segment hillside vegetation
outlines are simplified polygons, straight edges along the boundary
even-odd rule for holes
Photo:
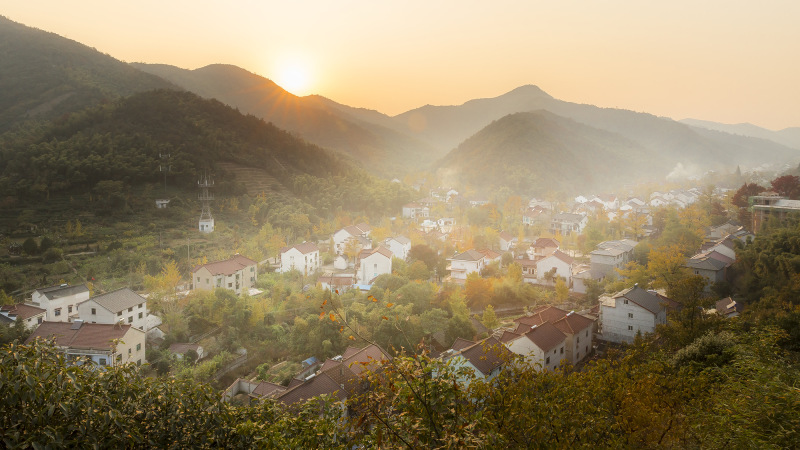
[[[479,190],[490,191],[506,186],[514,192],[530,195],[551,190],[572,191],[597,188],[606,189],[642,180],[646,175],[658,172],[652,167],[663,168],[657,159],[645,160],[643,147],[618,135],[590,127],[545,111],[538,111],[508,115],[494,122],[466,141],[442,159],[437,166],[462,182]]]
[[[386,126],[391,120],[382,114],[347,107],[317,96],[299,97],[288,92],[270,80],[232,65],[215,64],[193,70],[188,70],[166,65],[134,63],[133,67],[157,75],[205,98],[213,98],[236,108],[245,113],[254,115],[301,136],[308,141],[348,156],[365,168],[387,176],[398,176],[412,169],[420,168],[433,161],[434,156],[430,146],[419,140]]]
[[[148,90],[175,87],[171,83],[152,75],[137,70],[122,62],[79,43],[48,32],[27,27],[0,16],[0,97],[0,133],[30,119],[49,119],[112,99]]]

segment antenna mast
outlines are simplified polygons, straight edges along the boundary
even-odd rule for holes
[[[198,182],[198,187],[200,190],[198,197],[202,204],[202,209],[199,221],[199,231],[205,233],[209,233],[214,231],[214,220],[211,213],[210,202],[214,200],[214,194],[209,193],[209,189],[214,187],[214,181],[208,177],[207,173],[204,172],[203,177]]]

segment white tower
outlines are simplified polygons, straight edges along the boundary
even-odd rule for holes
[[[198,198],[202,203],[202,210],[199,222],[199,231],[205,233],[209,233],[214,231],[214,220],[211,213],[210,202],[214,200],[214,195],[209,193],[209,189],[213,188],[214,184],[213,180],[209,179],[205,173],[202,179],[198,181],[198,187],[201,189]]]

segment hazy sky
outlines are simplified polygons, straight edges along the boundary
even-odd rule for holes
[[[392,115],[426,104],[460,104],[472,98],[493,97],[525,84],[535,84],[558,99],[607,107],[617,107],[680,119],[689,117],[727,123],[748,122],[774,129],[800,125],[800,0],[659,1],[633,0],[494,1],[448,0],[358,1],[340,0],[254,1],[142,0],[131,2],[100,0],[0,0],[0,13],[13,20],[73,39],[124,61],[169,64],[192,69],[215,63],[233,64],[272,79],[298,94],[317,93],[348,105],[374,109]]]

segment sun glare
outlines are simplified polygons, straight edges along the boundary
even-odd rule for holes
[[[295,95],[307,95],[311,86],[311,82],[308,65],[298,61],[288,61],[281,63],[276,74],[275,82],[284,89]]]

